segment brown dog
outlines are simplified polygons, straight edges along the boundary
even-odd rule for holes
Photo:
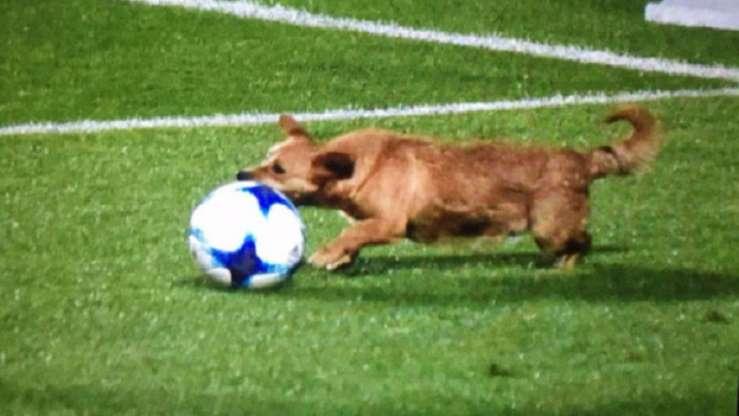
[[[290,116],[283,115],[278,122],[288,137],[270,150],[265,161],[257,167],[239,172],[236,178],[257,180],[280,190],[300,205],[314,205],[341,210],[356,221],[331,242],[317,251],[309,260],[313,265],[331,270],[351,262],[364,245],[388,243],[404,237],[417,241],[429,242],[447,236],[503,236],[530,230],[541,249],[556,260],[557,266],[570,268],[589,249],[591,239],[586,230],[588,214],[588,187],[593,180],[612,174],[624,175],[645,168],[657,155],[661,142],[657,120],[646,110],[635,106],[626,106],[612,114],[606,121],[627,120],[633,127],[633,134],[622,141],[587,152],[520,146],[496,142],[459,146],[437,144],[429,140],[405,136],[390,131],[367,129],[348,133],[323,144],[315,143],[306,130]]]

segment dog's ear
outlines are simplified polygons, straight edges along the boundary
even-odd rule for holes
[[[278,124],[286,135],[296,137],[302,137],[310,139],[310,136],[303,126],[291,115],[284,114],[279,117]]]
[[[348,154],[340,152],[327,152],[320,153],[314,157],[311,163],[311,168],[312,172],[311,179],[316,183],[320,185],[333,180],[342,180],[351,178],[354,174],[355,162],[353,158]]]

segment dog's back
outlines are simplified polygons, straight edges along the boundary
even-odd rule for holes
[[[643,169],[655,156],[659,148],[660,138],[655,119],[647,112],[636,107],[626,107],[611,115],[608,121],[627,120],[634,126],[634,133],[625,140],[587,152],[559,148],[529,147],[500,142],[484,142],[463,146],[436,143],[427,139],[399,135],[389,131],[367,130],[352,133],[327,144],[329,148],[358,155],[356,176],[347,187],[361,212],[354,212],[361,218],[382,215],[403,215],[406,223],[406,236],[416,240],[429,241],[449,235],[483,235],[494,236],[531,230],[542,249],[561,257],[586,251],[590,244],[590,237],[585,230],[589,210],[588,189],[591,182],[608,174],[624,174]]]

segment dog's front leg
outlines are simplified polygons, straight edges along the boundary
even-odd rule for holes
[[[404,236],[405,230],[405,222],[371,218],[355,223],[345,230],[333,241],[321,248],[310,257],[309,262],[315,266],[332,270],[352,262],[362,247],[368,245],[389,243]]]

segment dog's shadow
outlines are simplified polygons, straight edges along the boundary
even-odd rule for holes
[[[593,249],[599,259],[586,262],[571,271],[553,269],[543,262],[538,252],[517,252],[395,256],[377,255],[358,260],[355,264],[340,273],[346,278],[381,275],[392,272],[393,280],[400,279],[389,288],[374,284],[360,282],[350,285],[326,285],[322,287],[297,287],[294,295],[322,299],[361,299],[368,301],[408,304],[448,305],[459,304],[487,304],[491,302],[520,302],[538,299],[559,299],[582,300],[591,302],[634,301],[665,302],[708,299],[739,296],[739,274],[654,266],[614,263],[608,254],[624,252],[624,247],[602,246]],[[437,279],[427,285],[419,284],[417,279],[407,286],[400,281],[410,275],[420,275],[424,279]],[[447,280],[440,283],[438,279]]]
[[[482,253],[464,254],[405,255],[401,256],[378,255],[370,257],[360,257],[352,265],[338,271],[342,276],[357,278],[385,273],[389,270],[397,271],[427,269],[431,272],[445,270],[458,270],[462,268],[516,266],[524,268],[542,267],[546,264],[538,253],[530,253],[518,252],[514,253],[486,254]]]
[[[338,273],[348,277],[358,277],[381,274],[389,270],[410,270],[429,269],[429,271],[459,270],[465,268],[486,267],[492,269],[503,267],[516,267],[524,269],[551,269],[552,265],[551,259],[546,259],[538,252],[476,252],[460,254],[422,254],[391,256],[387,255],[376,255],[369,257],[360,257],[350,266],[339,270]],[[625,252],[626,248],[615,246],[600,246],[591,251],[597,254],[609,254]]]
[[[285,296],[330,302],[360,299],[365,302],[377,302],[398,305],[452,305],[488,304],[492,302],[521,302],[539,299],[559,299],[595,302],[627,302],[644,301],[663,302],[699,300],[739,296],[739,274],[609,262],[609,256],[603,254],[624,252],[623,248],[606,246],[593,249],[599,259],[589,261],[570,272],[541,266],[539,252],[505,252],[450,254],[405,254],[396,256],[377,254],[360,258],[351,266],[343,270],[331,273],[303,265],[296,278],[297,282],[290,281],[273,289],[258,292],[270,296]],[[202,276],[180,279],[176,284],[200,290],[234,291],[207,282]],[[373,280],[378,276],[392,277],[389,283],[379,284]]]

